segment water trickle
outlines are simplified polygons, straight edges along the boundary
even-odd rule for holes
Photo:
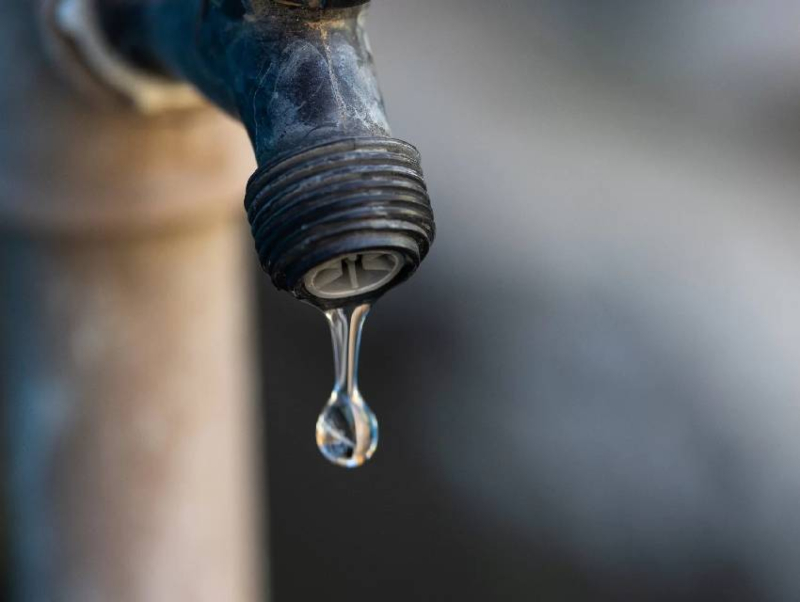
[[[325,314],[330,324],[333,345],[336,380],[329,400],[319,417],[316,427],[316,440],[321,453],[332,463],[349,468],[359,467],[371,458],[377,448],[378,438],[378,427],[377,420],[358,390],[358,363],[363,325],[371,306],[364,304],[357,306],[326,311]]]

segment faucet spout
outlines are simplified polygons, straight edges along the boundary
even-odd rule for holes
[[[260,260],[276,286],[323,308],[371,301],[410,276],[424,259],[435,235],[433,216],[417,150],[409,144],[392,138],[364,25],[366,0],[95,0],[107,37],[125,58],[143,69],[191,83],[213,102],[245,124],[259,166],[248,185],[245,203]]]

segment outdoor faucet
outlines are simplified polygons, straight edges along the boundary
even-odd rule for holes
[[[413,274],[427,253],[434,238],[435,224],[417,150],[406,142],[392,138],[364,25],[366,0],[63,0],[65,5],[80,5],[92,18],[109,49],[132,70],[160,80],[180,80],[194,86],[212,102],[243,123],[250,137],[258,166],[247,186],[245,205],[260,262],[277,287],[324,309],[372,301]]]

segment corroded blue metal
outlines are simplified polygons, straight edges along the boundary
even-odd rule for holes
[[[259,165],[285,152],[346,136],[389,136],[390,132],[363,24],[364,13],[361,8],[318,10],[284,6],[279,3],[235,0],[169,0],[129,2],[111,0],[101,4],[111,34],[120,48],[142,64],[193,83],[213,102],[243,122],[250,135]]]
[[[374,298],[412,273],[425,256],[434,236],[433,218],[416,148],[392,139],[364,25],[364,2],[349,0],[99,0],[108,36],[124,54],[144,67],[193,83],[212,101],[245,124],[260,167],[248,185],[247,208],[262,265],[277,286],[322,306],[322,300],[310,299],[301,282],[304,272],[339,255],[381,249],[397,250],[408,262],[400,277],[384,289],[370,294]]]

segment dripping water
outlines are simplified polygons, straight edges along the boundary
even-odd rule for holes
[[[368,303],[356,306],[329,310],[324,313],[330,324],[333,345],[335,372],[335,383],[329,400],[319,417],[316,427],[316,440],[321,453],[331,462],[343,467],[354,468],[362,465],[371,458],[377,448],[378,438],[378,421],[358,390],[358,363],[363,325],[371,307]]]

